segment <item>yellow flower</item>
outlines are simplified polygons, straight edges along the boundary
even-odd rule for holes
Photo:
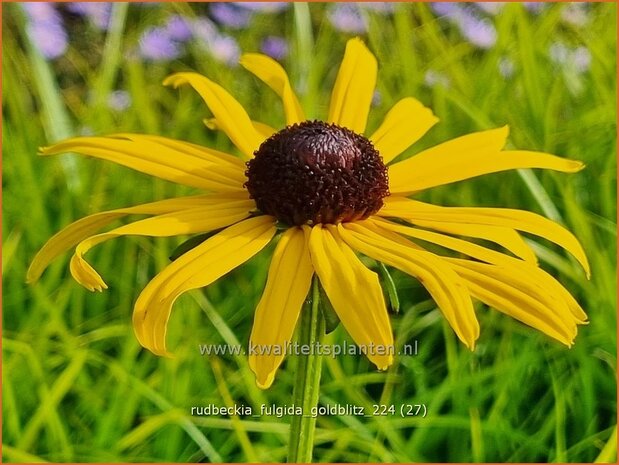
[[[508,169],[539,168],[573,173],[583,168],[582,163],[539,152],[503,150],[509,130],[505,127],[473,133],[443,143],[396,163],[390,163],[439,121],[430,110],[411,97],[397,101],[375,133],[363,137],[377,75],[377,61],[360,39],[349,40],[336,80],[326,122],[307,121],[282,66],[260,54],[244,54],[240,63],[282,98],[288,127],[280,131],[251,120],[241,105],[219,85],[196,73],[178,73],[166,79],[164,85],[190,85],[200,94],[214,116],[206,125],[223,131],[240,151],[243,159],[189,143],[153,136],[129,134],[73,138],[40,150],[43,155],[73,152],[108,160],[163,179],[209,192],[205,194],[166,200],[95,214],[77,221],[51,238],[36,256],[28,272],[28,282],[36,281],[53,258],[75,246],[70,268],[73,277],[90,291],[108,287],[83,257],[88,250],[106,240],[123,235],[174,236],[221,230],[170,264],[148,284],[136,301],[133,322],[139,343],[157,355],[166,355],[166,328],[174,301],[186,291],[207,286],[263,249],[278,233],[277,221],[286,225],[274,251],[264,292],[256,310],[250,344],[283,348],[290,340],[315,272],[344,327],[358,345],[392,347],[393,335],[378,277],[359,260],[357,252],[411,275],[424,285],[461,341],[472,350],[480,332],[471,298],[481,301],[570,346],[587,316],[567,290],[538,266],[535,255],[520,235],[520,231],[547,239],[569,251],[590,275],[587,258],[577,239],[563,227],[537,214],[513,209],[440,207],[409,198],[425,189]],[[273,350],[270,355],[250,355],[249,363],[261,388],[270,386],[285,353]],[[135,214],[150,216],[100,234],[95,233],[116,219]],[[380,370],[392,364],[391,351],[366,354]],[[507,254],[468,241],[461,236],[496,242]],[[431,253],[422,247],[423,242],[438,245],[444,253]],[[469,257],[454,259],[450,252]]]

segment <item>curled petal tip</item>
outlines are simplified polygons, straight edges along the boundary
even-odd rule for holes
[[[394,359],[393,355],[389,355],[388,359],[384,362],[380,361],[376,361],[374,362],[378,370],[383,371],[387,370],[393,363]]]
[[[204,125],[209,129],[212,130],[217,130],[216,118],[206,118],[202,120]]]
[[[74,276],[74,279],[82,286],[92,292],[102,292],[108,288],[107,284],[103,281],[99,279],[95,281],[86,279],[79,277]]]
[[[474,352],[476,348],[476,343],[478,335],[477,336],[477,337],[466,340],[462,339],[462,341],[468,349],[472,352]]]
[[[580,160],[567,158],[563,157],[559,157],[565,165],[561,171],[569,173],[575,173],[582,170],[587,166],[584,162]]]
[[[256,378],[256,383],[257,387],[264,390],[269,388],[272,384],[274,379],[273,375],[270,375],[263,381]]]
[[[99,284],[100,283],[91,284],[83,282],[78,281],[80,285],[81,285],[91,292],[102,292],[107,289],[108,289],[108,287],[105,283]]]
[[[87,289],[92,292],[96,291],[101,292],[104,290],[108,289],[108,286],[98,274],[94,275],[86,271],[87,275],[83,275],[78,272],[74,273],[73,274],[74,279],[81,285]]]
[[[176,88],[184,82],[184,81],[180,75],[180,73],[176,73],[169,76],[165,78],[162,84],[165,86],[172,86]]]
[[[28,272],[26,274],[25,283],[29,285],[32,284],[33,284],[38,281],[39,276],[35,276],[29,269]]]
[[[161,349],[153,347],[148,346],[148,347],[141,343],[143,347],[150,351],[155,355],[161,357],[163,357],[169,359],[175,359],[175,355],[167,350],[167,348],[163,348]]]

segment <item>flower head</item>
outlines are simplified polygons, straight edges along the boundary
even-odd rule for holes
[[[75,246],[70,269],[75,279],[89,290],[102,290],[107,284],[83,257],[93,246],[122,235],[174,236],[221,230],[172,262],[147,285],[136,301],[133,322],[139,343],[157,355],[166,355],[166,327],[175,300],[186,291],[207,286],[256,254],[277,237],[266,286],[255,313],[250,344],[284,348],[290,341],[314,274],[318,279],[342,324],[358,345],[391,347],[393,335],[378,275],[360,260],[358,253],[396,268],[422,282],[461,341],[473,350],[480,331],[472,299],[478,300],[541,331],[564,344],[571,345],[586,315],[568,291],[538,265],[535,255],[520,232],[541,236],[568,250],[589,273],[586,255],[576,238],[563,227],[535,213],[511,209],[436,206],[413,198],[424,190],[491,173],[520,168],[537,168],[568,172],[580,171],[582,163],[535,151],[504,150],[508,133],[507,126],[468,134],[426,149],[403,161],[395,160],[439,121],[432,112],[410,96],[397,101],[376,131],[366,134],[366,124],[377,77],[377,61],[359,38],[348,41],[325,120],[308,122],[283,68],[269,57],[258,54],[244,54],[239,63],[278,94],[283,102],[286,123],[280,131],[251,119],[239,102],[219,85],[196,73],[177,73],[163,82],[174,87],[189,85],[199,93],[214,116],[206,125],[224,132],[240,152],[241,158],[200,146],[162,137],[131,134],[75,138],[41,149],[43,155],[70,151],[112,161],[157,177],[204,190],[204,194],[161,201],[92,215],[72,224],[49,240],[36,256],[28,272],[28,281],[36,281],[52,259]],[[269,387],[284,357],[284,350],[249,357],[249,362],[260,387]],[[100,233],[96,232],[113,221],[136,213],[150,217]],[[394,360],[390,352],[366,354],[379,369],[386,369]],[[494,242],[499,250],[468,241],[462,236]],[[438,249],[427,250],[429,243]]]

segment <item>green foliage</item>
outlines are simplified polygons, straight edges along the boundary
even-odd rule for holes
[[[88,255],[111,289],[93,295],[73,282],[68,271],[68,256],[56,261],[35,286],[24,284],[28,262],[48,238],[70,222],[90,213],[184,194],[190,191],[114,165],[73,155],[37,158],[37,147],[74,133],[144,132],[191,141],[222,150],[234,150],[224,136],[207,130],[200,122],[209,112],[193,91],[164,89],[160,81],[171,72],[192,68],[225,85],[257,119],[281,128],[283,113],[275,95],[241,68],[224,66],[194,46],[183,59],[157,65],[126,56],[145,26],[158,20],[158,10],[116,7],[114,33],[90,33],[87,49],[75,40],[65,57],[48,63],[39,57],[27,39],[18,4],[5,4],[3,20],[3,438],[5,461],[133,462],[170,461],[278,462],[286,459],[289,418],[191,416],[191,406],[246,404],[259,413],[261,404],[291,405],[296,361],[290,356],[267,392],[257,389],[245,356],[200,356],[198,344],[247,344],[255,307],[263,287],[272,247],[206,289],[183,297],[175,305],[168,336],[174,359],[157,358],[139,347],[131,327],[131,308],[142,287],[167,264],[171,252],[187,238],[160,239],[126,238],[103,244]],[[473,354],[459,343],[419,284],[398,272],[392,273],[400,301],[400,313],[391,315],[398,345],[418,343],[418,355],[400,356],[386,374],[377,372],[365,357],[344,356],[324,359],[320,404],[358,405],[372,413],[374,403],[397,406],[425,403],[428,416],[319,416],[314,459],[329,462],[502,462],[567,462],[614,461],[612,440],[616,431],[616,4],[592,4],[590,25],[582,29],[561,23],[558,4],[535,16],[510,3],[495,19],[499,39],[495,47],[483,52],[462,41],[458,32],[435,18],[426,3],[401,4],[393,15],[369,14],[368,44],[378,57],[380,102],[372,110],[368,129],[375,129],[390,106],[403,96],[414,96],[433,109],[442,121],[405,155],[467,132],[509,124],[514,147],[541,150],[585,161],[588,169],[573,175],[535,171],[501,173],[428,191],[423,198],[438,204],[506,206],[544,213],[564,223],[581,240],[593,267],[590,282],[568,255],[549,244],[530,239],[543,263],[577,298],[591,318],[570,350],[494,310],[478,306],[482,335]],[[284,64],[295,83],[306,83],[301,98],[315,117],[325,116],[331,87],[348,35],[336,31],[325,19],[325,5],[310,4],[311,34],[303,11],[290,9],[276,17],[259,16],[247,30],[231,31],[244,51],[257,51],[257,38],[277,29],[291,41],[291,54]],[[549,45],[556,40],[587,47],[593,56],[589,72],[578,76],[566,74],[548,58]],[[134,105],[122,113],[108,109],[102,96],[115,87],[129,90]],[[446,77],[449,86],[427,86],[423,80],[429,69]],[[506,57],[514,63],[514,75],[503,78],[497,64]],[[166,4],[159,9],[195,14],[188,4]],[[349,339],[341,325],[326,338],[331,343]]]

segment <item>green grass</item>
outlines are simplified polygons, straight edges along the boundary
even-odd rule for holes
[[[3,460],[16,462],[33,461],[109,462],[284,461],[287,450],[289,418],[191,417],[190,407],[211,404],[290,405],[295,361],[287,359],[271,390],[257,390],[245,357],[201,358],[198,343],[247,343],[255,306],[263,288],[272,247],[206,289],[183,297],[176,303],[169,327],[169,340],[175,359],[159,359],[139,347],[130,324],[134,299],[152,276],[167,264],[170,252],[185,239],[118,239],[95,248],[88,257],[111,286],[105,293],[90,294],[70,279],[67,256],[52,265],[37,285],[25,285],[25,271],[34,254],[55,231],[89,213],[183,194],[189,191],[104,162],[67,155],[37,158],[37,147],[86,129],[92,133],[141,132],[188,140],[224,150],[233,150],[224,136],[207,131],[200,122],[209,112],[192,91],[163,89],[160,81],[171,72],[193,68],[224,84],[256,118],[280,128],[283,114],[276,96],[242,69],[226,67],[195,46],[186,57],[167,64],[152,64],[126,59],[125,52],[135,45],[140,30],[157,22],[162,9],[195,14],[187,4],[168,4],[158,9],[116,6],[116,32],[106,36],[92,31],[83,45],[73,44],[65,57],[50,63],[38,57],[26,39],[18,4],[3,7]],[[510,143],[517,148],[541,150],[585,161],[588,169],[573,175],[544,172],[508,172],[434,189],[422,197],[437,204],[503,206],[540,212],[563,222],[583,243],[593,268],[590,282],[566,253],[545,242],[530,238],[544,265],[570,290],[590,316],[590,325],[582,326],[571,350],[491,309],[478,306],[482,335],[473,354],[460,344],[420,285],[402,274],[393,273],[402,308],[392,318],[397,344],[419,340],[419,355],[398,358],[387,373],[377,373],[363,356],[324,360],[320,404],[355,404],[372,410],[372,404],[427,404],[426,418],[330,416],[318,418],[314,460],[337,462],[485,462],[569,462],[614,461],[616,424],[616,4],[593,4],[590,25],[580,29],[561,23],[557,4],[536,17],[511,4],[495,19],[500,41],[485,53],[463,42],[458,32],[435,18],[426,4],[406,4],[392,16],[370,15],[370,31],[364,39],[378,56],[380,103],[372,111],[368,129],[376,128],[388,108],[400,98],[411,94],[433,109],[442,121],[406,154],[468,132],[510,124]],[[290,38],[292,53],[284,64],[297,84],[304,80],[307,91],[301,98],[314,118],[326,115],[329,94],[348,35],[335,31],[325,19],[325,5],[311,4],[311,36],[295,32],[308,24],[301,11],[296,18],[292,9],[277,17],[260,16],[249,29],[233,33],[244,51],[256,51],[257,39],[272,29]],[[548,58],[548,45],[557,40],[588,47],[592,54],[591,71],[577,78],[563,74]],[[107,108],[101,95],[114,88],[128,88],[134,104],[120,114]],[[424,86],[424,75],[430,68],[447,76],[448,88]],[[496,62],[506,55],[516,64],[513,78],[503,79]],[[341,327],[328,336],[328,343],[349,339]]]

